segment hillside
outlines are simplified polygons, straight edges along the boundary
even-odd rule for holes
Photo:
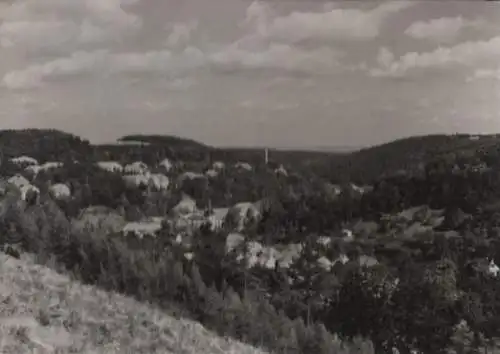
[[[385,174],[392,174],[401,171],[412,171],[434,160],[447,154],[472,154],[481,149],[490,149],[500,146],[500,137],[496,135],[481,135],[476,139],[470,135],[463,134],[459,135],[437,135],[417,136],[396,140],[388,143],[366,148],[350,153],[337,156],[331,159],[327,173],[339,180],[351,180],[360,183],[371,183],[379,177]]]
[[[168,146],[172,148],[180,148],[184,149],[188,148],[193,149],[198,149],[202,150],[209,149],[209,146],[191,139],[185,138],[169,135],[149,135],[136,134],[132,135],[127,135],[122,137],[118,139],[118,142],[128,142],[132,141],[165,146]]]
[[[44,157],[49,156],[53,159],[57,160],[78,159],[84,159],[91,155],[91,147],[88,141],[72,134],[53,129],[26,129],[22,130],[0,130],[0,150],[3,155],[8,157],[15,156],[27,155],[37,159],[44,159]]]
[[[496,135],[481,135],[477,140],[466,134],[459,135],[436,135],[418,136],[400,139],[387,143],[350,152],[341,152],[269,149],[269,157],[271,162],[277,165],[282,164],[307,174],[313,174],[337,183],[351,181],[362,184],[371,183],[382,175],[388,175],[403,171],[415,171],[425,164],[450,154],[472,154],[481,149],[496,149],[500,144],[500,137]],[[39,159],[65,160],[72,159],[80,160],[90,158],[100,160],[138,160],[153,161],[165,157],[177,160],[188,160],[202,165],[217,160],[233,163],[244,161],[259,166],[263,164],[264,156],[264,148],[217,148],[189,139],[166,135],[147,135],[137,134],[124,136],[117,141],[124,143],[92,145],[86,140],[58,130],[25,129],[27,130],[8,130],[0,131],[0,146],[5,156],[27,155]],[[136,142],[147,143],[142,145]]]
[[[498,136],[437,135],[407,138],[348,154],[335,154],[295,151],[270,151],[271,164],[263,165],[263,149],[187,149],[162,143],[91,146],[92,153],[80,161],[26,166],[18,160],[2,165],[1,174],[5,178],[0,186],[0,248],[15,255],[9,246],[34,255],[44,264],[55,261],[71,275],[91,285],[122,293],[163,308],[183,308],[183,314],[219,334],[277,353],[386,353],[397,347],[401,352],[445,353],[452,347],[490,348],[500,342],[500,208],[500,153]],[[49,149],[37,151],[41,161],[54,161],[59,156]],[[277,169],[279,158],[289,162]],[[43,173],[28,173],[34,169],[44,167]]]
[[[264,352],[243,344],[215,336],[194,321],[174,318],[155,308],[126,297],[81,284],[51,270],[36,264],[28,257],[18,260],[0,253],[0,295],[2,303],[0,310],[0,352],[13,354],[33,352],[40,353],[161,353],[165,354],[196,353],[219,354],[227,353],[256,354]]]

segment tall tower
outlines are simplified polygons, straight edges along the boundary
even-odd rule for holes
[[[268,148],[265,148],[265,163],[267,166],[269,159],[269,153]]]

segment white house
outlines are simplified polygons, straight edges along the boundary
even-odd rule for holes
[[[26,171],[30,173],[34,176],[35,176],[41,171],[47,171],[53,169],[59,168],[63,166],[63,162],[57,162],[51,161],[45,163],[41,165],[31,165],[26,167],[25,170]]]
[[[214,208],[211,215],[209,215],[208,220],[211,224],[211,228],[213,231],[222,228],[225,219],[229,211],[229,208]]]
[[[217,161],[212,164],[212,168],[216,170],[221,170],[225,168],[225,164],[224,163],[220,161]]]
[[[71,197],[71,191],[69,187],[65,184],[61,183],[57,183],[50,186],[49,191],[52,196],[56,199],[66,199]]]
[[[280,165],[279,167],[274,170],[275,173],[279,175],[286,176],[288,176],[288,172],[287,171],[283,166],[284,165]]]
[[[213,178],[217,177],[219,173],[217,170],[214,169],[210,169],[206,171],[205,174],[210,177]]]
[[[351,230],[347,229],[342,229],[342,237],[344,241],[349,242],[353,241],[354,239],[353,232]]]
[[[123,227],[122,232],[125,235],[133,234],[142,239],[145,236],[149,236],[154,237],[158,231],[162,230],[162,224],[163,218],[152,218],[136,222],[129,222]]]
[[[187,179],[191,180],[201,178],[206,178],[205,175],[198,173],[190,171],[188,171],[179,175],[178,180],[179,183],[181,183],[185,180]]]
[[[182,198],[179,202],[172,210],[177,215],[183,215],[195,213],[198,209],[197,208],[196,201],[190,197],[184,194]]]
[[[102,169],[109,172],[119,173],[123,172],[123,166],[119,163],[115,161],[99,161],[98,163],[97,161],[97,166]]]
[[[500,268],[495,264],[494,260],[490,260],[489,266],[488,269],[488,273],[494,276],[495,277],[497,277],[500,271]]]
[[[326,247],[330,245],[331,241],[331,238],[328,236],[319,236],[316,241],[317,243],[322,245]]]
[[[25,201],[27,200],[30,195],[33,195],[37,201],[40,195],[40,191],[37,187],[30,184],[28,185],[24,185],[19,188],[19,189],[21,193],[21,199]]]
[[[170,184],[170,181],[168,177],[163,174],[159,173],[154,173],[156,174],[150,174],[149,177],[149,184],[155,189],[159,191],[162,190],[167,190]]]
[[[243,230],[246,222],[248,221],[248,217],[250,216],[258,218],[261,215],[260,210],[254,203],[248,202],[240,202],[231,207],[228,212],[227,217],[236,223],[236,227],[238,231]]]
[[[253,168],[249,163],[243,162],[238,162],[235,164],[235,168],[242,170],[251,171],[253,170]]]
[[[158,166],[163,168],[166,172],[170,172],[172,170],[173,166],[172,162],[167,158],[164,159],[158,163]]]
[[[7,182],[17,187],[18,188],[22,188],[20,187],[31,185],[30,180],[29,182],[26,178],[19,174],[16,174],[8,179]]]
[[[149,186],[150,178],[149,180],[149,175],[138,174],[136,175],[125,175],[122,177],[124,181],[126,186],[129,188],[136,188],[140,186],[145,186],[145,187]]]
[[[38,161],[37,160],[33,158],[28,156],[23,155],[18,157],[12,158],[10,160],[11,162],[18,165],[25,165],[23,166],[32,165],[38,165]]]
[[[124,169],[124,173],[129,174],[147,174],[149,171],[148,165],[141,161],[137,161],[130,164],[125,165]]]

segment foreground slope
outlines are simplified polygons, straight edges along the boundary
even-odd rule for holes
[[[30,352],[45,353],[173,353],[264,353],[254,348],[221,338],[212,334],[196,322],[176,319],[168,316],[156,309],[121,295],[110,293],[72,281],[68,276],[63,276],[48,268],[36,264],[28,257],[19,260],[0,253],[0,341],[0,352],[13,354]]]

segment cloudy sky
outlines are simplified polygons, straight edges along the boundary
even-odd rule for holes
[[[0,0],[0,128],[51,127],[78,134],[94,142],[110,141],[124,134],[135,133],[173,134],[193,138],[214,145],[301,147],[371,145],[410,135],[443,132],[500,133],[500,3],[481,1],[357,1],[335,2],[275,0],[266,2],[233,0]]]

